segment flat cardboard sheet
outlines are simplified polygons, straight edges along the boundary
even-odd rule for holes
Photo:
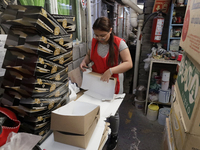
[[[88,95],[84,94],[82,96],[77,99],[77,101],[85,102],[98,105],[100,106],[100,116],[103,117],[107,118],[108,117],[112,115],[116,115],[115,114],[124,98],[125,94],[115,94],[114,97],[115,97],[113,101],[104,101],[97,99],[94,98]]]
[[[2,66],[4,58],[6,53],[6,49],[4,48],[7,37],[7,34],[0,34],[0,76],[4,76],[6,69],[3,69]]]
[[[85,94],[89,95],[97,99],[104,100],[113,100],[114,96],[113,98],[115,92],[116,78],[110,78],[109,82],[104,82],[100,80],[100,79],[102,75],[100,74],[95,73],[88,70],[84,72],[83,73],[83,78],[81,88],[88,91],[85,92]]]

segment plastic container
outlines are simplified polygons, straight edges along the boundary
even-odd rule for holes
[[[169,81],[162,81],[161,85],[161,89],[164,90],[168,90],[169,86]]]
[[[158,120],[159,124],[164,125],[165,125],[166,119],[167,118],[169,117],[170,112],[170,108],[160,108],[159,111]]]
[[[169,81],[170,77],[170,72],[168,71],[163,71],[162,74],[162,81]]]
[[[171,93],[170,90],[159,90],[159,102],[164,103],[169,103],[170,97],[171,96],[170,93]]]
[[[136,109],[141,110],[145,109],[144,108],[144,106],[145,100],[141,101],[136,99],[136,97],[134,98],[135,104]]]
[[[144,101],[145,100],[146,92],[146,88],[142,85],[141,85],[137,87],[136,92],[136,99],[140,101]]]
[[[147,118],[152,121],[153,121],[157,120],[159,107],[158,105],[151,103],[148,105],[147,116]]]

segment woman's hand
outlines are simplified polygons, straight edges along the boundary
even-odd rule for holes
[[[109,69],[105,71],[100,80],[103,81],[109,82],[109,80],[112,75],[111,71]]]
[[[85,61],[83,60],[80,65],[80,67],[82,71],[86,71],[86,67],[87,69],[88,67]]]

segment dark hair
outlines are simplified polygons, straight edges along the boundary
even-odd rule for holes
[[[110,32],[110,30],[112,27],[112,25],[110,21],[107,17],[101,17],[97,18],[93,25],[93,30],[98,30],[103,31]],[[117,59],[114,58],[119,56],[115,56],[115,51],[114,46],[116,46],[117,48],[117,46],[114,42],[114,34],[115,33],[111,32],[109,42],[108,40],[109,46],[109,55],[107,60],[107,64],[108,66],[112,66],[116,64],[117,63]]]

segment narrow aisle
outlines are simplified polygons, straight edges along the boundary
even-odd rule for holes
[[[164,126],[160,125],[157,120],[155,121],[149,121],[144,114],[145,113],[141,110],[136,109],[136,108],[133,103],[134,95],[130,93],[130,86],[132,86],[131,81],[132,83],[132,78],[133,70],[130,70],[124,74],[124,91],[126,95],[119,109],[120,118],[119,137],[117,147],[115,150],[161,150],[162,143],[163,137]],[[106,150],[106,146],[104,146],[103,150]]]

